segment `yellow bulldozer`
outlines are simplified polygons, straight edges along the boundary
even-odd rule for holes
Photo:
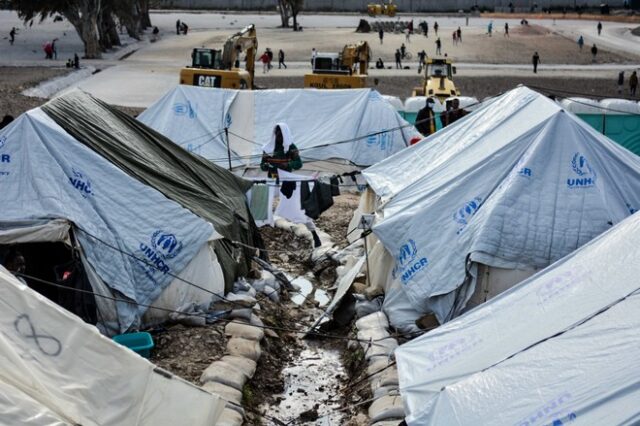
[[[254,89],[255,60],[258,44],[255,26],[252,24],[227,39],[222,50],[204,48],[194,48],[192,52],[192,64],[180,70],[180,84],[209,87],[236,89]],[[246,69],[240,69],[240,55],[246,51]]]
[[[395,16],[397,12],[397,5],[393,3],[393,0],[389,0],[386,4],[383,0],[379,3],[372,3],[368,4],[367,9],[369,16],[374,17],[384,15],[391,17]]]
[[[371,55],[371,51],[367,42],[363,41],[356,44],[345,45],[341,53],[318,53],[312,60],[312,73],[304,75],[304,88],[331,89],[339,89],[362,88],[366,87],[366,81],[368,73],[368,66]]]
[[[453,81],[453,75],[456,74],[456,68],[452,63],[451,59],[447,58],[427,58],[424,63],[424,79],[421,86],[413,89],[412,96],[424,96],[435,97],[439,99],[442,104],[446,99],[453,96],[459,96],[460,92],[457,90]]]

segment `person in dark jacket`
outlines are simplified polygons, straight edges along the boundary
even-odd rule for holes
[[[282,66],[283,67],[286,69],[287,69],[287,65],[285,63],[285,52],[281,49],[280,48],[278,56],[279,62],[279,68],[280,70]]]
[[[434,100],[432,97],[427,98],[425,107],[420,110],[417,115],[416,119],[416,123],[415,127],[423,136],[427,137],[432,134],[436,132],[435,115],[433,110]]]
[[[540,57],[537,51],[536,51],[533,56],[532,58],[533,70],[534,73],[537,73],[537,69],[538,65],[540,62]]]

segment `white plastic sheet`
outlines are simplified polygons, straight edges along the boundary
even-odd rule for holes
[[[640,396],[638,381],[640,363],[636,352],[640,344],[640,302],[638,278],[640,274],[637,245],[640,234],[640,217],[636,214],[567,257],[481,306],[425,335],[401,346],[396,352],[401,390],[410,425],[514,424],[519,425],[576,424],[631,424],[638,421],[640,414],[636,402]]]
[[[6,270],[0,266],[0,411],[3,424],[55,425],[60,424],[105,425],[213,425],[222,412],[224,404],[219,398],[159,369],[132,351],[100,335],[97,330],[22,284]]]
[[[275,124],[284,121],[291,129],[296,146],[305,162],[334,159],[345,160],[360,166],[371,165],[406,147],[411,139],[418,134],[379,93],[372,89],[331,90],[288,89],[232,92],[228,90],[194,87],[178,86],[140,115],[139,120],[168,137],[180,145],[222,165],[227,165],[226,140],[216,137],[225,127],[229,128],[233,167],[259,164],[262,152],[262,146],[269,141]],[[195,111],[197,117],[191,119],[181,106],[176,113],[176,104],[189,106],[185,111]],[[192,140],[201,136],[207,144],[199,147]]]

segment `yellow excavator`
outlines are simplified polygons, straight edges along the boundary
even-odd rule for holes
[[[389,0],[386,4],[383,0],[379,3],[374,3],[368,4],[367,8],[369,16],[374,17],[381,15],[385,15],[390,17],[394,17],[397,12],[397,5],[393,4],[393,0]]]
[[[356,44],[345,45],[341,53],[318,53],[312,60],[312,73],[304,75],[304,88],[330,89],[339,89],[362,88],[366,87],[366,81],[368,73],[368,66],[371,55],[371,51],[366,41],[362,41]]]
[[[222,50],[203,48],[194,48],[192,52],[192,64],[180,70],[180,84],[209,87],[236,89],[254,89],[255,60],[258,44],[255,26],[252,24],[227,39]],[[246,69],[240,69],[240,56],[243,51],[246,52]]]
[[[457,90],[453,81],[453,75],[456,74],[456,68],[452,63],[451,59],[447,58],[427,58],[424,63],[425,72],[423,81],[421,86],[413,89],[412,96],[422,96],[437,97],[442,104],[447,98],[460,95],[459,89]]]

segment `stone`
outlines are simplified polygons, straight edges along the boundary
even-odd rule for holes
[[[203,372],[200,378],[201,383],[213,382],[217,382],[234,388],[241,391],[248,378],[245,373],[226,362],[222,361],[215,361],[208,367]]]
[[[376,399],[369,408],[368,412],[371,423],[394,419],[403,419],[405,414],[401,396],[383,396],[383,397]]]
[[[234,410],[229,408],[225,408],[222,414],[216,423],[215,422],[216,426],[242,426],[243,422],[243,418],[241,414]]]
[[[245,324],[234,322],[228,322],[225,328],[225,335],[227,336],[238,337],[250,340],[261,341],[264,337],[264,333],[262,329],[249,324]]]
[[[243,357],[248,358],[252,360],[257,362],[261,355],[261,350],[260,343],[257,341],[240,338],[232,337],[227,343],[227,353],[230,355],[234,355]]]
[[[215,382],[207,382],[201,387],[204,389],[223,398],[226,401],[241,404],[242,398],[242,392],[230,386],[221,383]]]

